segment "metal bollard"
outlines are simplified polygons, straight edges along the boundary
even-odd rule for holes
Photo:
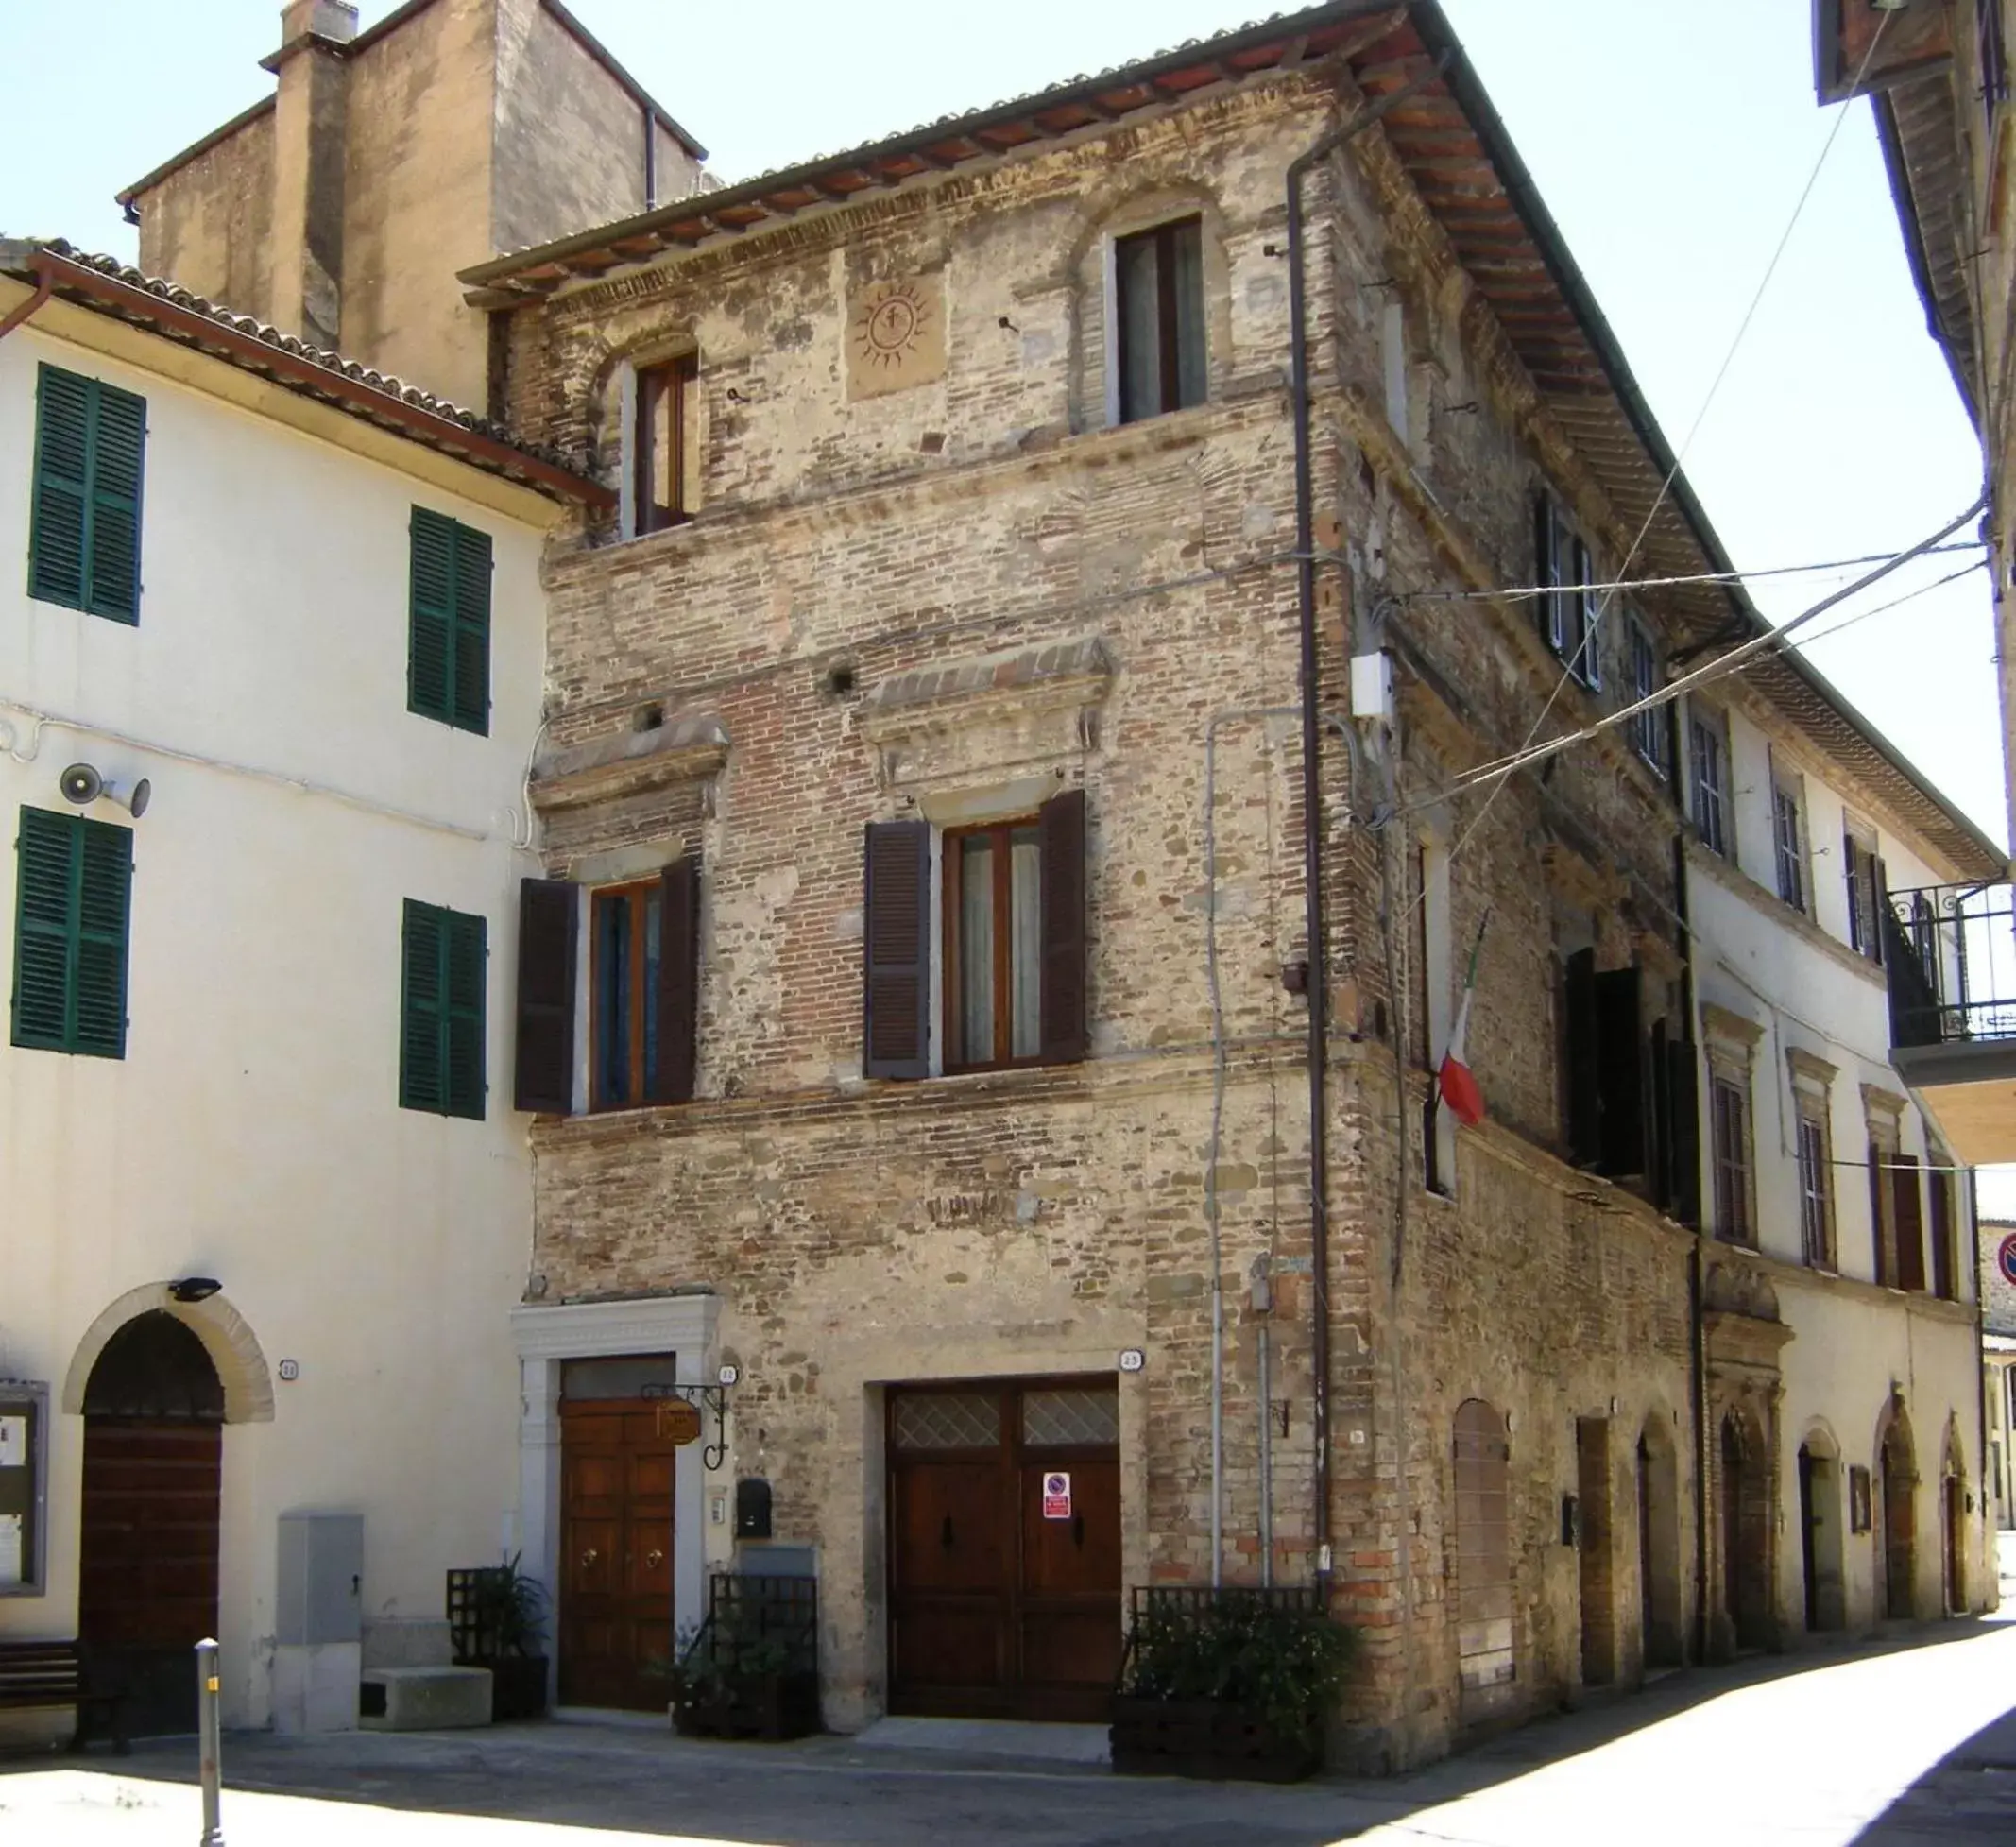
[[[225,1847],[220,1821],[220,1786],[217,1645],[214,1639],[204,1639],[196,1644],[199,1727],[199,1767],[203,1824],[199,1847]]]

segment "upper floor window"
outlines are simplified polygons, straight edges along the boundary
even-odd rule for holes
[[[1751,1245],[1756,1242],[1752,1207],[1750,1090],[1748,1082],[1718,1069],[1711,1077],[1710,1113],[1716,1235],[1727,1241]]]
[[[1202,219],[1190,216],[1117,239],[1114,248],[1115,320],[1119,346],[1119,419],[1130,422],[1204,402],[1207,388]]]
[[[128,624],[137,624],[140,589],[140,526],[145,425],[145,400],[116,387],[43,364],[39,368],[29,546],[29,596]]]
[[[1772,786],[1773,838],[1778,893],[1783,900],[1802,913],[1809,910],[1806,834],[1802,789],[1797,775],[1774,769]]]
[[[1051,799],[1032,817],[936,832],[927,821],[871,823],[866,836],[865,899],[864,1071],[871,1077],[915,1079],[931,1074],[935,1036],[939,1068],[948,1072],[1083,1059],[1087,1050],[1086,1002],[1085,795],[1074,789]],[[931,883],[935,860],[943,881],[934,906]],[[932,1034],[934,986],[943,1032]]]
[[[2010,92],[2007,60],[2004,33],[2001,0],[1977,0],[1977,46],[1982,83],[1981,94],[1991,138],[1998,107],[2008,99]]]
[[[1541,600],[1542,633],[1552,652],[1561,658],[1573,677],[1593,691],[1601,685],[1598,623],[1600,597],[1593,588],[1595,573],[1591,552],[1549,494],[1542,493],[1539,504],[1537,534],[1538,582],[1547,590]]]
[[[1734,834],[1730,817],[1728,781],[1729,757],[1726,723],[1720,714],[1697,707],[1690,721],[1689,735],[1694,822],[1699,839],[1711,850],[1725,857],[1733,857]]]
[[[414,506],[410,518],[409,710],[478,734],[487,734],[492,570],[491,536],[427,508]]]
[[[125,1048],[131,841],[129,830],[79,816],[24,806],[19,817],[12,1042],[15,1046],[122,1059]]]
[[[1797,1113],[1797,1161],[1800,1194],[1802,1256],[1809,1266],[1834,1269],[1831,1145],[1824,1103],[1800,1099]]]
[[[403,911],[399,1103],[403,1108],[478,1120],[484,1118],[487,1086],[486,1039],[487,927],[485,917],[408,899]]]
[[[1632,615],[1628,624],[1630,679],[1626,692],[1629,702],[1636,705],[1656,695],[1659,690],[1660,664],[1657,647],[1650,631],[1641,618]],[[1666,710],[1654,706],[1637,713],[1629,724],[1632,746],[1643,761],[1662,778],[1668,774],[1668,730]]]
[[[635,534],[641,535],[686,522],[698,507],[700,493],[699,399],[696,354],[687,353],[657,365],[638,368],[635,376],[635,413],[630,443]]]
[[[1843,864],[1848,888],[1850,944],[1857,952],[1879,964],[1885,960],[1882,926],[1887,892],[1885,870],[1874,835],[1851,822],[1844,828]]]

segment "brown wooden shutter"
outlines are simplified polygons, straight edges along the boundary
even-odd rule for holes
[[[1601,1159],[1600,1066],[1595,952],[1586,949],[1567,958],[1564,970],[1564,1043],[1567,1117],[1566,1128],[1569,1157],[1578,1166],[1595,1167]]]
[[[864,962],[863,1070],[870,1077],[916,1081],[929,1075],[930,983],[931,966],[930,901],[931,827],[921,820],[867,824],[864,844]]]
[[[1680,1223],[1698,1228],[1700,1222],[1701,1154],[1700,1137],[1700,1055],[1696,1043],[1682,1037],[1668,1043],[1668,1114],[1672,1169],[1672,1215]]]
[[[658,978],[657,1063],[649,1101],[659,1103],[691,1102],[695,1091],[700,970],[700,866],[697,855],[685,855],[666,866],[662,872]]]
[[[1890,1166],[1894,1198],[1898,1260],[1896,1280],[1898,1287],[1909,1291],[1923,1291],[1926,1283],[1922,1206],[1917,1158],[1899,1154],[1891,1159]]]
[[[1595,976],[1598,1171],[1612,1177],[1635,1176],[1646,1172],[1644,1050],[1641,1027],[1641,971],[1633,966]]]
[[[1088,1052],[1086,877],[1086,798],[1084,789],[1066,791],[1044,804],[1040,811],[1042,943],[1040,998],[1042,1057],[1051,1063],[1082,1061]]]
[[[577,887],[567,881],[528,878],[521,881],[521,897],[514,1091],[514,1106],[522,1111],[566,1114],[572,1108],[576,971],[579,907]]]
[[[1932,1288],[1935,1294],[1942,1299],[1958,1300],[1956,1245],[1954,1235],[1956,1214],[1952,1174],[1941,1171],[1927,1174],[1931,1205],[1930,1221],[1932,1242]]]

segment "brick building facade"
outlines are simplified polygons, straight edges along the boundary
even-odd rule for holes
[[[1578,583],[1700,573],[1724,564],[1611,341],[1436,8],[1335,5],[465,271],[475,299],[506,323],[510,419],[622,490],[623,509],[551,553],[548,713],[531,785],[550,882],[527,894],[519,1101],[541,1106],[525,1352],[528,1553],[556,1572],[561,1650],[626,1671],[615,1550],[631,1503],[568,1449],[612,1387],[596,1359],[672,1350],[689,1385],[728,1377],[720,1474],[683,1452],[670,1488],[676,1584],[730,1558],[817,1571],[827,1719],[852,1727],[884,1709],[1068,1714],[1093,1701],[1116,1664],[1125,1585],[1320,1581],[1369,1646],[1336,1740],[1340,1761],[1389,1768],[1665,1661],[1786,1639],[1779,1354],[1791,1334],[1764,1265],[1701,1236],[1704,1062],[1687,916],[1679,726],[1665,708],[1503,782],[1461,783],[1541,727],[1588,723],[1663,682],[1665,658],[1758,625],[1726,586],[1649,592],[1628,613]],[[1350,122],[1307,187],[1323,942],[1308,941],[1287,176],[1299,154]],[[1922,784],[1876,764],[1888,811],[1939,877],[1979,849]],[[1428,1103],[1474,944],[1469,1050],[1490,1118],[1461,1131]],[[1326,1001],[1327,1267],[1316,1269],[1308,1101],[1310,987]],[[1327,1454],[1315,1415],[1318,1329],[1329,1338]],[[1821,693],[1820,735],[1867,739]],[[1353,657],[1382,657],[1395,692],[1353,677]]]

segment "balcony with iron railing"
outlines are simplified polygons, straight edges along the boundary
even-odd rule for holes
[[[1972,1166],[2016,1160],[2016,897],[2008,883],[1922,888],[1887,893],[1882,948],[1888,983],[1892,1061],[1958,1161]]]

